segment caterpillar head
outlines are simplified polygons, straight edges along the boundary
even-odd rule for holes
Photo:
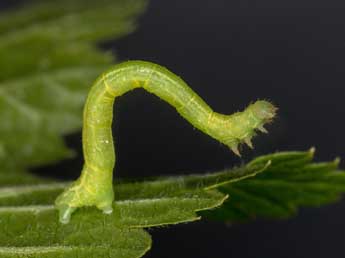
[[[258,101],[248,107],[248,109],[250,109],[254,116],[258,121],[262,122],[262,124],[266,123],[271,122],[274,117],[275,117],[277,109],[274,105],[269,102],[260,100]]]
[[[255,129],[264,133],[268,133],[264,126],[267,123],[271,123],[276,114],[277,108],[272,104],[266,101],[260,100],[252,104],[247,107],[243,112],[239,112],[234,118],[229,120],[234,126],[236,134],[229,138],[226,143],[230,148],[236,155],[241,156],[238,148],[239,144],[243,143],[247,144],[250,148],[254,148],[253,147],[251,140],[254,135],[255,137]]]

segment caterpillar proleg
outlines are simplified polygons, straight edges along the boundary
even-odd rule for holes
[[[114,199],[113,186],[113,171],[115,163],[115,154],[111,126],[113,118],[113,105],[116,98],[131,90],[141,87],[164,100],[176,108],[177,112],[195,127],[222,143],[228,146],[236,155],[240,155],[237,145],[244,143],[252,148],[251,138],[255,135],[255,130],[267,132],[263,126],[274,118],[277,109],[269,102],[260,100],[248,106],[244,111],[235,113],[231,115],[226,115],[214,112],[182,79],[165,68],[153,63],[142,61],[127,61],[115,66],[98,78],[92,87],[88,95],[84,109],[83,118],[83,131],[82,136],[83,142],[84,165],[80,177],[57,198],[55,203],[62,223],[68,223],[71,215],[77,207],[88,206],[95,206],[105,213],[111,213]]]

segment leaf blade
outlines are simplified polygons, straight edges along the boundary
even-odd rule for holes
[[[104,215],[100,213],[93,213],[87,212],[86,215],[79,215],[77,220],[67,225],[63,225],[58,222],[56,218],[57,214],[52,206],[37,206],[36,207],[2,208],[0,211],[1,217],[0,224],[3,229],[0,233],[0,257],[33,257],[44,257],[48,258],[59,257],[118,257],[124,258],[133,257],[140,257],[150,249],[151,243],[151,239],[149,235],[141,229],[132,229],[119,227],[112,217]],[[10,231],[6,230],[11,227]]]
[[[218,190],[230,196],[231,202],[226,202],[223,207],[213,212],[206,212],[202,214],[211,219],[231,222],[252,220],[258,217],[267,218],[287,218],[296,214],[299,207],[305,206],[310,207],[318,207],[322,205],[332,203],[340,199],[345,190],[345,171],[338,170],[339,160],[337,159],[331,162],[315,163],[312,162],[315,150],[313,148],[305,152],[287,152],[271,154],[259,157],[248,163],[251,164],[259,164],[271,160],[272,164],[267,168],[265,172],[258,175],[257,177],[238,182],[221,187]],[[241,211],[236,213],[237,210]]]

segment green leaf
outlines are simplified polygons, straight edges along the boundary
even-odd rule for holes
[[[229,198],[222,207],[215,210],[200,213],[210,218],[225,221],[245,221],[259,217],[276,218],[286,218],[295,214],[300,206],[319,206],[337,201],[345,190],[345,172],[338,169],[339,159],[330,162],[316,163],[312,161],[315,149],[305,152],[282,152],[259,157],[242,167],[211,174],[176,177],[163,177],[150,181],[115,184],[116,200],[136,200],[162,197],[174,197],[185,194],[187,189],[191,190],[216,189],[229,196]],[[45,184],[39,186],[11,187],[0,189],[0,205],[35,205],[52,203],[56,197],[66,185],[62,184]],[[255,173],[265,171],[259,175]],[[247,178],[247,177],[256,175],[255,177]]]
[[[259,157],[250,162],[249,165],[255,165],[267,162],[269,159],[272,162],[265,172],[254,178],[226,185],[219,188],[220,191],[230,196],[230,199],[219,209],[213,212],[208,212],[204,214],[213,219],[232,222],[235,221],[245,221],[259,217],[272,218],[286,218],[296,214],[299,207],[304,206],[312,206],[316,207],[337,201],[345,190],[345,172],[338,169],[339,160],[337,159],[331,162],[319,163],[313,163],[314,149],[306,152],[282,152]]]
[[[155,198],[139,199],[115,201],[113,208],[114,210],[111,215],[104,215],[98,210],[94,208],[84,208],[77,212],[83,217],[97,218],[100,217],[108,218],[112,217],[116,225],[120,227],[150,227],[194,221],[200,219],[196,212],[217,207],[223,203],[227,196],[217,191],[202,191],[185,189],[184,194],[176,193],[176,196],[167,197],[163,196]],[[51,222],[57,223],[57,212],[52,204],[41,205],[4,206],[2,202],[0,209],[0,220],[4,219],[3,214],[11,214],[15,216],[22,213],[29,214],[43,213],[48,211],[54,214],[54,218],[51,219]],[[72,224],[77,222],[81,219],[77,216],[73,216]],[[50,194],[45,190],[41,189],[40,194]],[[2,198],[5,194],[5,189],[2,189]],[[8,192],[9,196],[12,193]],[[98,221],[102,222],[103,219]]]
[[[164,177],[149,181],[130,183],[115,184],[116,200],[136,200],[162,197],[175,197],[179,194],[186,194],[186,190],[217,189],[230,197],[220,209],[200,213],[210,218],[225,221],[245,221],[259,217],[274,218],[286,218],[295,214],[300,206],[319,206],[337,201],[345,190],[345,172],[338,169],[339,159],[330,162],[316,163],[312,161],[314,154],[314,148],[306,152],[282,152],[259,157],[242,167],[211,174],[176,177]],[[38,187],[6,188],[0,190],[0,205],[7,205],[11,203],[17,205],[50,204],[66,185],[62,184],[45,184]],[[254,175],[256,176],[245,180],[237,181]],[[265,171],[259,175],[255,173]]]
[[[208,174],[157,178],[149,181],[121,182],[114,185],[116,200],[113,206],[114,212],[110,215],[105,215],[95,208],[84,208],[77,210],[69,224],[65,225],[58,223],[58,214],[52,205],[56,197],[69,183],[49,183],[33,185],[4,187],[0,188],[0,226],[3,230],[0,234],[0,257],[22,257],[18,254],[30,254],[34,257],[75,257],[76,253],[81,257],[94,257],[107,254],[125,258],[140,257],[150,248],[150,240],[142,228],[190,222],[200,219],[200,215],[224,221],[244,221],[258,216],[283,218],[294,214],[299,206],[317,206],[336,200],[345,189],[345,173],[338,170],[338,160],[325,163],[312,163],[314,149],[307,152],[282,152],[259,157],[241,167]],[[127,237],[130,244],[125,246]],[[134,250],[127,247],[134,245]],[[118,244],[116,239],[120,239]]]
[[[211,188],[224,184],[253,176],[261,172],[268,166],[269,162],[265,162],[258,164],[250,165],[243,167],[211,174],[177,177],[161,178],[146,182],[128,183],[119,183],[115,185],[116,193],[116,200],[113,206],[113,214],[105,215],[94,207],[78,209],[69,223],[65,225],[58,222],[58,213],[53,204],[56,197],[67,185],[66,183],[51,183],[35,185],[4,187],[0,188],[0,239],[0,257],[86,257],[115,257],[132,258],[142,256],[150,247],[150,237],[140,228],[168,225],[194,221],[201,218],[196,212],[218,208],[229,196]]]
[[[96,211],[90,211],[76,214],[73,222],[67,225],[63,225],[58,222],[56,211],[50,206],[38,206],[34,207],[6,208],[0,208],[0,226],[2,229],[0,232],[0,257],[8,258],[21,257],[38,257],[50,258],[62,257],[66,258],[85,257],[97,258],[102,257],[131,258],[140,257],[150,249],[151,243],[150,237],[144,230],[118,226],[115,216],[108,216]]]
[[[10,170],[14,177],[9,177],[7,184],[38,181],[34,177],[20,172],[29,168],[55,162],[73,155],[72,151],[66,147],[61,136],[79,130],[81,126],[82,109],[89,87],[99,74],[114,61],[114,57],[109,53],[97,48],[96,43],[108,39],[117,39],[133,31],[135,27],[135,19],[145,9],[146,0],[103,0],[97,1],[83,0],[76,0],[48,1],[38,0],[1,14],[0,21],[0,116],[2,120],[0,127],[0,173],[8,173]],[[20,182],[14,179],[21,177]]]
[[[119,182],[114,185],[115,197],[116,201],[137,200],[142,200],[162,198],[170,198],[190,196],[195,193],[199,194],[202,191],[207,191],[228,183],[235,182],[247,178],[252,177],[264,171],[269,166],[270,161],[248,165],[237,168],[229,169],[214,173],[195,175],[190,175],[175,177],[163,177],[145,181],[131,182]],[[51,205],[59,194],[67,187],[69,183],[47,183],[45,184],[38,184],[19,186],[9,186],[0,188],[0,206],[46,205]],[[0,187],[2,184],[2,177],[0,177]]]
[[[73,217],[70,223],[65,225],[58,222],[58,214],[54,207],[49,205],[42,206],[0,207],[0,226],[2,230],[0,234],[0,257],[22,257],[29,254],[33,257],[97,257],[133,257],[141,257],[150,247],[151,242],[148,234],[137,228],[157,226],[193,221],[199,219],[195,212],[201,210],[213,208],[223,203],[226,196],[218,192],[208,191],[210,192],[194,192],[183,197],[134,200],[117,201],[114,205],[114,212],[108,216],[93,208],[80,209]]]

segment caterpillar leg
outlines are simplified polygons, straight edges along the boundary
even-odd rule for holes
[[[91,180],[84,180],[81,178],[78,180],[69,187],[56,199],[55,204],[59,212],[59,218],[60,222],[66,224],[70,221],[71,215],[77,208],[85,206],[95,206],[106,214],[111,214],[113,210],[113,203],[114,197],[112,185],[112,180],[109,180],[101,182],[102,186],[95,182]]]

